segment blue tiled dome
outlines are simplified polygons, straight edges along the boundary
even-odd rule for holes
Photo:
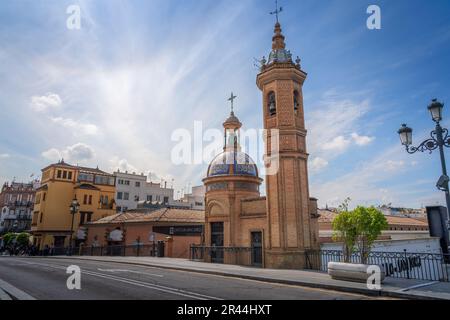
[[[226,175],[241,175],[258,177],[258,172],[257,167],[253,160],[246,153],[238,151],[226,151],[221,153],[214,158],[210,164],[208,168],[207,177]]]

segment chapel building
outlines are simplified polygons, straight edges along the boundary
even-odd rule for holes
[[[263,96],[263,128],[267,130],[265,148],[266,168],[275,167],[279,169],[265,175],[266,192],[267,196],[261,197],[259,188],[263,180],[259,177],[258,168],[254,162],[246,153],[242,152],[239,143],[239,129],[243,126],[232,110],[230,115],[223,124],[224,130],[224,145],[223,152],[216,156],[209,165],[206,176],[203,180],[206,189],[205,200],[205,245],[220,249],[210,251],[211,262],[226,263],[239,263],[239,248],[252,247],[251,261],[252,265],[270,268],[305,268],[305,251],[319,249],[317,200],[309,196],[306,142],[302,87],[307,75],[301,68],[299,58],[294,62],[291,54],[286,48],[280,24],[276,22],[272,42],[272,49],[267,61],[263,58],[256,83]],[[278,137],[278,147],[273,149],[270,144],[271,138],[275,133]]]

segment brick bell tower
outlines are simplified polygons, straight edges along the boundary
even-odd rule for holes
[[[272,43],[272,50],[267,61],[263,58],[261,62],[260,72],[257,76],[256,82],[263,95],[263,115],[264,127],[267,131],[266,158],[268,164],[273,165],[278,153],[278,169],[274,174],[266,175],[266,190],[267,224],[268,228],[265,241],[265,266],[269,268],[303,268],[305,264],[305,250],[318,248],[318,219],[316,200],[309,197],[308,173],[307,169],[306,132],[304,118],[302,87],[307,75],[301,68],[299,57],[293,63],[291,53],[285,47],[285,38],[282,34],[280,23],[276,21]],[[279,152],[270,151],[270,137],[275,133],[269,129],[278,129],[279,139],[278,147]]]

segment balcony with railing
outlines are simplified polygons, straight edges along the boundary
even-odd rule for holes
[[[32,201],[7,201],[5,204],[5,206],[12,207],[23,207],[30,208],[34,206],[34,202]]]

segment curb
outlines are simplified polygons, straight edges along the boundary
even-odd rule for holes
[[[393,291],[375,290],[360,288],[349,287],[327,284],[288,280],[245,275],[217,271],[203,270],[198,270],[184,267],[164,266],[156,264],[139,262],[123,261],[100,259],[94,259],[77,256],[53,256],[49,258],[66,259],[75,259],[89,261],[111,262],[130,265],[134,265],[181,271],[214,275],[251,280],[269,283],[274,283],[297,286],[331,290],[348,293],[353,293],[362,294],[368,296],[381,296],[395,298],[415,300],[448,300],[440,297],[432,297],[424,295],[415,294],[411,294],[404,292]],[[44,258],[35,256],[34,258]]]

